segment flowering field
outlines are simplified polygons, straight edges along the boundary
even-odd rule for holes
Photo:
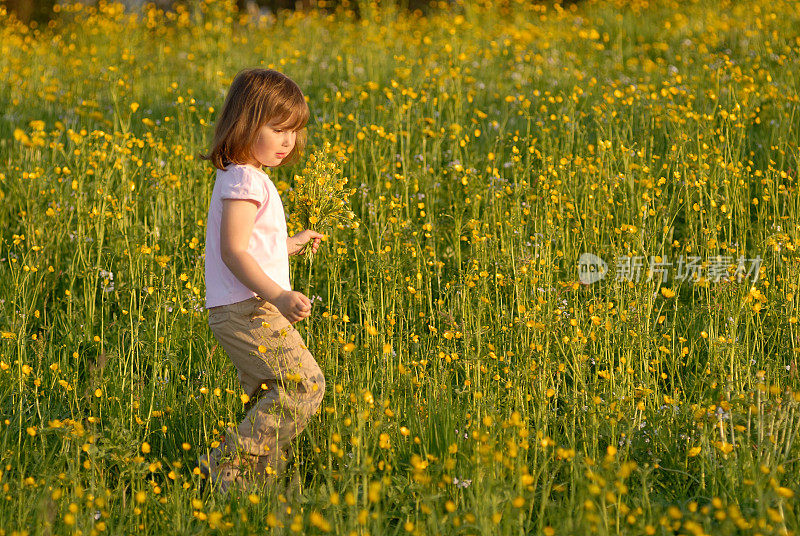
[[[800,229],[800,14],[794,1],[585,1],[576,6],[444,2],[425,16],[362,2],[358,20],[351,11],[238,15],[226,1],[209,0],[166,13],[151,7],[132,14],[117,4],[61,5],[52,23],[31,29],[0,13],[0,333],[0,534],[330,533],[335,534],[788,534],[800,526],[800,403],[798,302]],[[311,317],[297,325],[328,379],[322,410],[299,438],[295,485],[222,497],[202,488],[196,460],[244,408],[234,369],[209,332],[203,307],[203,241],[214,170],[196,154],[207,149],[218,108],[236,71],[249,65],[275,68],[295,79],[310,100],[309,150],[330,142],[350,187],[358,228],[334,230],[309,265],[292,257],[292,285],[315,300]],[[287,201],[298,166],[269,172]]]

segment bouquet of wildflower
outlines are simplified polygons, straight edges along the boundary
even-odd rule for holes
[[[312,229],[326,235],[331,229],[358,228],[358,223],[355,219],[355,215],[349,207],[349,198],[357,189],[346,187],[348,179],[341,176],[342,170],[339,166],[339,160],[344,160],[344,155],[336,154],[327,140],[323,146],[310,155],[301,175],[295,175],[294,180],[295,184],[289,192],[289,200],[294,209],[289,219],[292,227],[302,229]],[[299,253],[311,263],[313,259],[312,241],[308,241]]]

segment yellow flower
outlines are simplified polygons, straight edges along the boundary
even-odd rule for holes
[[[351,216],[352,212],[348,207],[350,197],[357,189],[345,187],[349,179],[340,176],[341,170],[338,163],[346,161],[343,153],[336,152],[329,142],[325,142],[323,146],[310,155],[302,174],[294,176],[295,187],[289,190],[289,202],[294,208],[289,218],[289,227],[299,230],[313,226],[316,231],[326,234],[333,228],[341,229],[355,227]],[[299,253],[311,263],[313,257],[313,244],[310,240]]]
[[[325,532],[329,532],[331,529],[331,525],[318,511],[313,511],[310,516],[309,520],[313,526]]]
[[[13,134],[14,139],[20,142],[24,145],[30,145],[30,139],[27,135],[22,129],[16,128]]]

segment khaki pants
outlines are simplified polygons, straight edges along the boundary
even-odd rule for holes
[[[208,321],[213,334],[237,369],[240,385],[249,399],[245,406],[246,416],[235,431],[229,427],[220,447],[211,452],[218,464],[211,472],[211,481],[220,481],[225,489],[233,482],[242,483],[259,475],[273,475],[286,464],[281,454],[291,451],[291,441],[299,435],[320,407],[326,387],[323,373],[298,332],[272,303],[257,297],[233,304],[210,308]]]

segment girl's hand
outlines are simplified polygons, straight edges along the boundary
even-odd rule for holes
[[[310,315],[311,309],[311,302],[303,293],[295,291],[283,291],[273,303],[283,316],[292,323],[299,321]]]
[[[289,255],[296,255],[308,241],[313,240],[311,251],[312,253],[316,253],[322,238],[325,236],[312,230],[304,230],[287,239],[287,249]]]

